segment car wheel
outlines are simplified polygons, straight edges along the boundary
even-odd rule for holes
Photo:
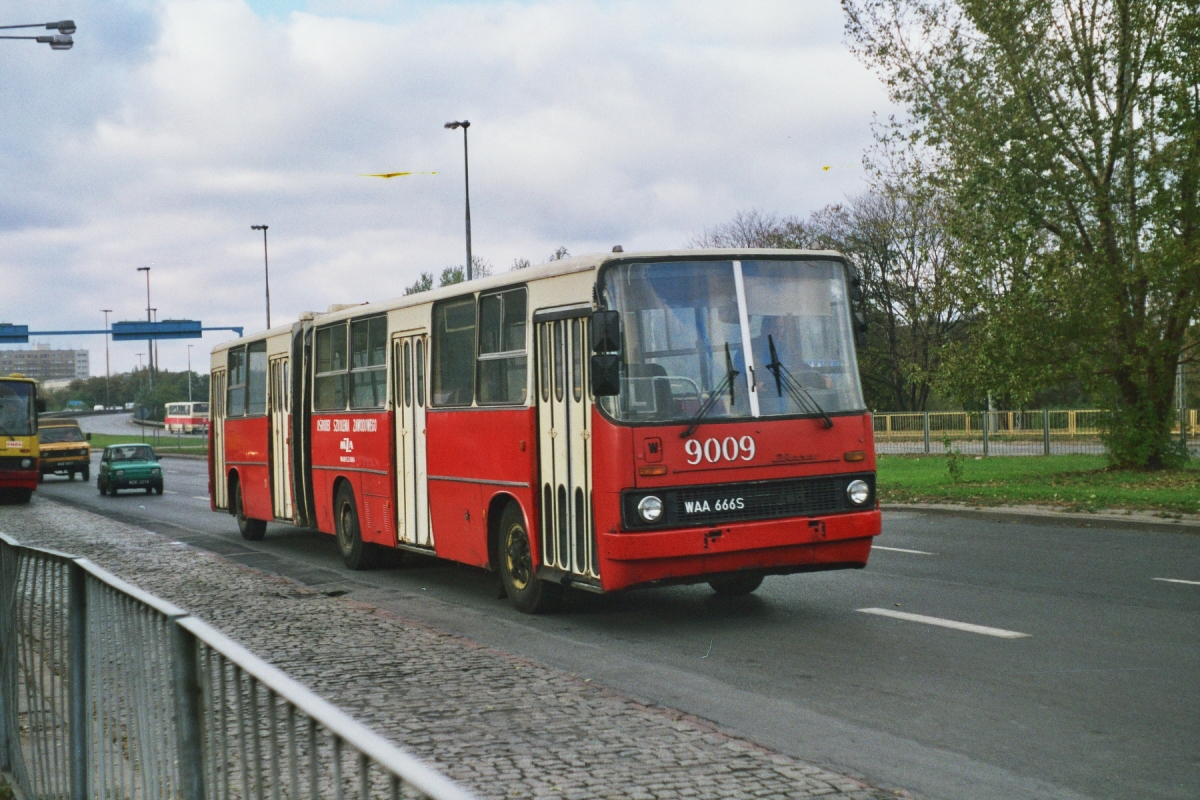
[[[163,492],[163,484],[158,484],[153,487],[155,494],[161,496]]]
[[[335,521],[336,539],[339,552],[346,567],[352,570],[362,570],[370,568],[374,564],[375,548],[363,542],[359,525],[356,505],[353,492],[349,484],[344,483],[338,490],[335,501]]]
[[[152,486],[147,486],[145,490],[145,491],[147,495],[151,495],[152,494],[154,490]]]
[[[115,483],[110,482],[108,486],[108,492],[111,497],[116,497],[118,494],[118,489]]]
[[[106,488],[104,484],[98,479],[97,483],[97,487],[100,495],[103,496],[106,494]]]
[[[763,583],[764,575],[757,573],[743,573],[710,580],[709,585],[718,595],[733,596],[747,595],[754,592]]]
[[[16,489],[14,497],[15,501],[19,504],[26,504],[30,502],[32,494],[32,489]]]
[[[518,610],[524,613],[536,614],[556,610],[561,604],[563,591],[561,585],[541,580],[536,578],[529,536],[520,507],[515,503],[509,503],[501,516],[499,531],[499,572],[506,594]]]
[[[90,481],[90,465],[84,467],[82,471],[82,481],[86,482]]]
[[[235,499],[235,513],[239,530],[243,538],[250,541],[258,541],[264,539],[266,528],[266,521],[248,518],[245,514],[244,510],[242,492],[240,482],[235,485],[234,495]]]

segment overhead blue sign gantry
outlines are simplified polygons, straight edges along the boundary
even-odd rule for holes
[[[165,339],[201,338],[203,331],[233,331],[241,338],[244,329],[242,326],[220,327],[204,327],[200,321],[190,320],[164,320],[155,322],[145,321],[114,322],[110,329],[64,330],[54,331],[30,331],[28,326],[0,322],[0,344],[19,344],[28,343],[30,336],[77,335],[100,335],[111,334],[113,341],[139,341]]]

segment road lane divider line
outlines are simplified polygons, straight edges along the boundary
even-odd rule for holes
[[[881,608],[860,608],[859,612],[916,622],[1002,638],[1013,639],[1030,637],[1030,634],[933,617]]]
[[[872,550],[880,550],[912,554],[929,555],[936,555],[936,553],[918,550],[883,546],[876,545],[872,545]]]
[[[209,496],[192,496],[191,499],[203,500],[207,502],[208,501],[210,500]]]
[[[1156,577],[1151,580],[1165,582],[1192,585],[1200,585],[1200,581],[1185,580],[1181,579],[1176,579]]]

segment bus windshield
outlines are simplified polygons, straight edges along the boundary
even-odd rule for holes
[[[21,436],[30,436],[35,432],[36,414],[34,404],[34,384],[23,381],[0,381],[0,435]]]
[[[601,291],[609,308],[620,312],[623,362],[620,395],[598,401],[614,418],[625,421],[688,422],[706,405],[705,420],[827,414],[864,411],[853,344],[851,316],[843,264],[829,260],[761,260],[737,261],[675,261],[618,265],[605,271]]]

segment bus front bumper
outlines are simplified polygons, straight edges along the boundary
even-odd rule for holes
[[[40,473],[35,460],[35,466],[30,469],[0,470],[0,489],[15,488],[36,490]]]
[[[602,584],[606,591],[646,585],[703,582],[716,575],[748,571],[776,574],[864,567],[869,557],[872,540],[881,531],[881,512],[873,509],[819,517],[810,517],[651,532],[611,532],[602,534],[600,546],[603,555]]]

